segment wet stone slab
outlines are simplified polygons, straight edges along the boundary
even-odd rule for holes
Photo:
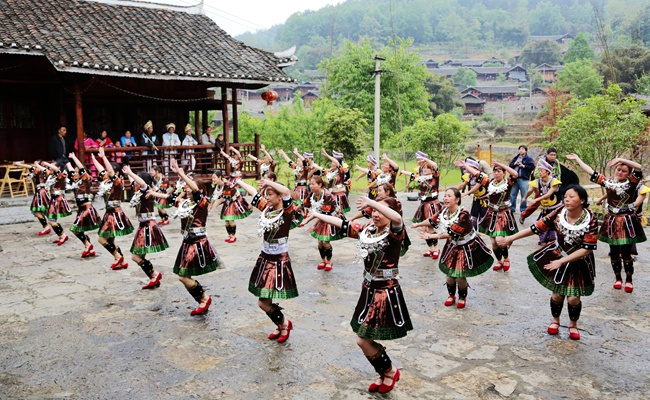
[[[650,380],[650,319],[648,242],[639,245],[633,294],[612,289],[613,278],[605,244],[596,251],[597,279],[595,295],[583,298],[582,341],[568,341],[568,318],[565,307],[558,337],[545,333],[550,320],[549,293],[532,278],[524,258],[536,248],[536,237],[524,239],[511,248],[512,269],[507,273],[490,271],[471,279],[467,309],[442,306],[448,294],[437,261],[421,256],[427,248],[411,229],[412,247],[400,261],[401,282],[414,327],[406,338],[382,342],[403,374],[393,393],[383,397],[366,392],[376,374],[359,349],[349,323],[359,292],[362,276],[353,239],[334,242],[334,269],[329,272],[315,270],[319,259],[315,241],[302,228],[291,231],[290,252],[300,294],[296,299],[278,301],[295,327],[288,342],[282,344],[266,339],[275,326],[258,307],[256,298],[247,291],[248,279],[260,249],[255,216],[237,222],[238,241],[234,244],[223,243],[226,233],[223,223],[214,212],[208,223],[209,237],[226,267],[198,278],[214,301],[207,315],[192,317],[188,312],[197,305],[171,271],[181,240],[178,220],[163,228],[171,249],[148,257],[164,275],[161,287],[150,291],[140,289],[147,279],[135,262],[123,271],[110,271],[111,257],[97,242],[96,233],[89,234],[98,256],[81,260],[82,245],[73,235],[63,246],[52,245],[53,236],[38,237],[39,224],[31,222],[0,227],[0,399],[8,399],[294,399],[512,399],[516,400],[646,398]],[[411,217],[417,204],[403,199],[404,215]],[[132,237],[116,238],[123,251],[128,252]],[[61,220],[66,232],[73,220],[73,216]]]

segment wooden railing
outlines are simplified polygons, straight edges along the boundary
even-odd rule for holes
[[[147,146],[103,148],[109,160],[130,166],[134,172],[148,171],[154,165],[162,166],[164,174],[174,181],[176,176],[169,167],[171,159],[176,159],[186,172],[192,172],[199,180],[208,180],[212,170],[216,169],[220,170],[226,175],[230,173],[230,165],[213,145],[198,145],[194,146],[158,146],[156,151]],[[239,143],[232,143],[228,144],[240,152],[243,158],[242,174],[244,178],[258,178],[260,170],[257,164],[245,155],[251,154],[259,159],[259,135],[255,135],[255,142]],[[86,150],[87,158],[92,153],[97,153],[98,149],[91,148]],[[88,168],[92,165],[89,159],[84,162]]]

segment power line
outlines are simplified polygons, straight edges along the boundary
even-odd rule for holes
[[[250,21],[233,14],[206,3],[196,4],[195,7],[201,6],[204,8],[208,8],[212,10],[206,12],[208,12],[219,17],[247,28],[253,30],[268,29],[268,27],[263,26],[252,21]],[[220,14],[221,13],[226,14],[241,21],[234,20],[225,16]],[[188,5],[191,2],[184,0],[178,0]]]

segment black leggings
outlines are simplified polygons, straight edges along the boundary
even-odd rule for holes
[[[612,261],[620,259],[627,261],[632,258],[631,252],[633,244],[626,244],[624,245],[610,245],[610,257]]]

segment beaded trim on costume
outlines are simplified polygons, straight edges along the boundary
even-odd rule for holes
[[[495,180],[490,181],[490,182],[487,189],[487,195],[498,194],[504,193],[507,189],[507,181],[508,180],[504,179],[502,181],[498,183],[497,184]]]
[[[448,208],[444,208],[438,215],[438,225],[436,229],[436,233],[439,234],[447,233],[449,228],[458,220],[460,213],[462,209],[462,206],[459,206],[454,214],[448,217],[449,213]]]
[[[174,194],[179,194],[185,191],[185,187],[186,183],[183,179],[178,179],[178,181],[176,183]]]
[[[304,167],[297,165],[295,169],[293,171],[295,176],[299,178],[301,175]]]
[[[262,212],[258,220],[258,236],[262,237],[264,233],[279,229],[282,224],[281,220],[283,215],[283,210],[274,210],[270,207],[266,207]]]
[[[338,171],[336,169],[331,171],[326,174],[326,180],[329,181],[333,180],[338,175]]]
[[[433,177],[432,173],[427,175],[423,175],[416,178],[414,179],[419,183],[424,183],[432,179]]]
[[[379,234],[370,232],[371,229],[376,231],[377,229],[374,224],[370,224],[363,229],[363,230],[359,232],[359,239],[357,243],[359,261],[360,261],[366,258],[370,255],[382,249],[388,244],[387,237],[389,233],[389,228],[390,224]]]
[[[262,163],[260,166],[260,170],[262,175],[268,171],[270,170],[271,164]]]
[[[45,184],[47,189],[49,190],[53,187],[56,182],[56,178],[54,175],[50,175],[47,179]]]
[[[240,161],[234,158],[230,157],[228,159],[230,163],[231,167],[236,168]]]
[[[142,193],[141,191],[137,191],[132,197],[130,201],[130,207],[136,207],[140,204]]]
[[[213,199],[217,199],[221,197],[224,189],[224,185],[218,186],[220,185],[215,185],[215,186],[213,190],[212,197]]]
[[[572,244],[578,243],[578,239],[582,238],[589,230],[591,219],[590,213],[584,210],[580,218],[573,224],[567,221],[566,217],[567,213],[567,209],[565,208],[559,213],[558,220],[559,218],[558,228],[559,232],[564,236],[564,242],[571,245]]]
[[[603,182],[603,184],[608,190],[612,190],[615,191],[618,196],[621,196],[626,193],[630,186],[630,183],[628,178],[627,180],[623,182],[619,182],[615,181],[615,178],[610,179]]]

